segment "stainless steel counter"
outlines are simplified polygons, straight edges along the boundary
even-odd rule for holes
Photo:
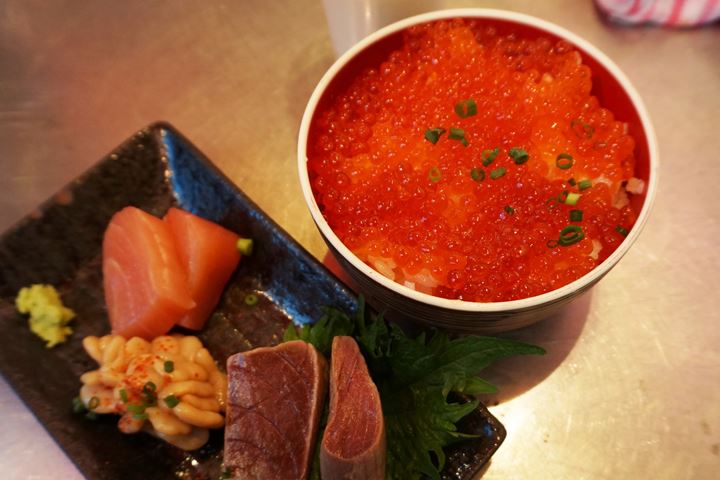
[[[508,336],[544,345],[550,353],[546,357],[505,361],[487,373],[503,389],[498,399],[489,399],[491,409],[507,427],[508,437],[484,473],[483,479],[659,479],[714,478],[720,470],[720,316],[717,309],[720,259],[720,204],[715,196],[720,178],[718,118],[720,111],[720,28],[714,27],[676,31],[653,28],[619,28],[602,23],[590,1],[560,0],[537,1],[436,1],[446,7],[485,6],[515,10],[545,18],[578,33],[606,52],[626,72],[645,100],[658,133],[661,155],[660,186],[653,214],[637,245],[601,283],[559,316]],[[304,105],[318,79],[334,59],[321,0],[151,2],[6,0],[0,3],[0,230],[4,230],[142,126],[161,119],[170,121],[198,145],[229,177],[320,260],[327,252],[303,204],[296,173],[296,135]],[[0,377],[0,470],[3,478],[68,479],[82,477]]]

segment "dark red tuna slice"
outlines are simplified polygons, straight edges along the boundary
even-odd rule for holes
[[[233,355],[227,360],[228,387],[225,438],[224,463],[235,478],[247,480],[290,479],[307,479],[317,435],[318,424],[327,390],[327,363],[321,354],[311,345],[303,341],[292,341],[273,347],[264,347]]]
[[[328,423],[322,439],[320,457],[322,478],[336,480],[384,480],[385,476],[386,441],[383,415],[379,393],[368,372],[367,366],[355,340],[350,337],[334,337],[332,346],[330,384],[330,402]]]

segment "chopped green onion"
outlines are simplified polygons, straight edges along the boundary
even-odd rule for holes
[[[569,246],[579,242],[585,237],[581,227],[576,225],[569,225],[561,230],[559,239],[558,240],[558,244],[561,246]]]
[[[583,218],[583,211],[581,210],[570,210],[569,215],[571,223],[572,222],[581,222]]]
[[[251,306],[256,306],[259,301],[259,297],[255,294],[251,293],[246,295],[244,301],[246,305]]]
[[[93,411],[90,411],[86,413],[85,418],[92,421],[96,420],[98,415],[97,413]]]
[[[566,197],[564,201],[565,204],[573,206],[577,204],[578,201],[581,196],[581,194],[573,192],[569,192]]]
[[[490,172],[490,176],[492,180],[497,179],[505,175],[507,170],[503,167],[498,167]]]
[[[79,396],[77,396],[72,399],[72,409],[74,413],[81,413],[86,411],[87,409],[85,405]]]
[[[557,201],[560,203],[565,203],[566,200],[570,192],[568,191],[570,190],[563,190],[559,196],[558,194]]]
[[[546,244],[547,247],[552,249],[558,246],[558,241],[554,240],[549,240]]]
[[[172,373],[174,370],[174,362],[170,360],[168,360],[164,362],[164,371],[167,373]]]
[[[100,404],[100,399],[96,396],[92,396],[88,403],[88,408],[89,410],[93,410],[97,408]]]
[[[140,413],[133,414],[133,418],[137,420],[147,420],[148,418],[148,414],[144,412]]]
[[[236,247],[243,256],[250,256],[253,251],[253,240],[248,238],[239,238],[236,243]]]
[[[504,211],[509,214],[512,215],[515,213],[515,209],[512,206],[508,205],[504,207]]]
[[[127,410],[133,414],[137,414],[144,413],[146,406],[142,405],[131,404],[127,406]]]
[[[629,234],[628,230],[623,227],[619,225],[617,225],[614,230],[624,237],[625,237]]]
[[[455,105],[455,113],[461,118],[466,118],[477,114],[477,105],[473,99],[469,99],[464,101],[460,102]]]
[[[473,180],[477,182],[482,182],[485,178],[485,171],[480,168],[476,167],[471,170],[470,175]]]
[[[567,153],[560,153],[556,158],[556,166],[561,169],[568,169],[572,167],[574,163],[573,157]]]
[[[468,143],[465,137],[465,133],[463,129],[456,128],[452,127],[454,128],[450,128],[449,132],[448,139],[453,140],[457,140],[463,145],[468,147]]]
[[[446,131],[445,129],[440,127],[432,128],[426,130],[424,135],[425,139],[429,141],[430,143],[435,144],[439,141],[440,136]]]
[[[150,406],[156,405],[157,401],[156,396],[155,398],[155,393],[157,389],[156,385],[152,381],[148,381],[144,386],[142,390],[145,395],[144,403]]]
[[[122,401],[124,402],[122,403],[128,403],[128,395],[126,390],[124,389],[120,389],[119,393]]]
[[[556,204],[558,201],[557,197],[552,197],[548,199],[547,199],[545,203],[550,209],[554,209],[558,206]]]
[[[510,157],[514,160],[515,164],[519,165],[527,162],[529,158],[528,154],[525,150],[521,148],[516,147],[510,149],[508,153]]]
[[[586,123],[579,119],[573,119],[570,124],[571,129],[575,132],[578,137],[582,137],[583,132],[588,139],[592,137],[594,133],[594,127]],[[575,127],[580,125],[583,131],[580,131]]]
[[[577,182],[576,181],[575,179],[571,177],[572,178],[568,179],[568,184],[571,186],[575,186]]]
[[[428,177],[431,182],[436,183],[440,181],[442,177],[442,174],[438,166],[434,166],[429,170],[428,175]]]
[[[581,180],[581,181],[577,183],[577,185],[580,191],[582,191],[584,190],[592,187],[592,182],[589,180]]]
[[[483,166],[487,167],[493,162],[499,153],[499,147],[494,149],[487,149],[483,151],[481,157]]]
[[[178,398],[174,395],[173,394],[166,396],[164,399],[164,401],[169,408],[173,408],[179,404],[180,402]]]

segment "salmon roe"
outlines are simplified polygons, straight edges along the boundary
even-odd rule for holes
[[[415,289],[441,297],[486,302],[514,300],[548,292],[583,276],[606,258],[619,246],[636,219],[624,187],[634,172],[634,140],[627,134],[627,125],[620,122],[591,95],[591,69],[582,63],[580,54],[569,43],[542,38],[525,38],[463,20],[448,20],[412,27],[405,32],[403,44],[378,67],[365,70],[314,115],[308,152],[308,168],[313,193],[327,222],[343,243],[362,260],[387,277]]]

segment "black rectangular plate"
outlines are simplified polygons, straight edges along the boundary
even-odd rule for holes
[[[355,311],[356,297],[225,177],[203,154],[169,124],[156,123],[135,134],[104,159],[0,237],[0,339],[0,371],[57,442],[89,479],[168,478],[218,479],[221,472],[222,432],[214,432],[209,443],[200,450],[188,454],[146,435],[123,435],[116,427],[117,417],[103,416],[93,423],[71,412],[71,399],[78,394],[80,374],[96,367],[82,349],[81,340],[86,335],[104,335],[110,331],[102,292],[101,247],[103,232],[113,213],[130,204],[160,217],[173,204],[225,226],[243,236],[255,239],[254,255],[243,259],[207,326],[199,336],[222,366],[228,355],[258,346],[277,344],[288,322],[307,323],[319,317],[323,305]],[[56,285],[65,303],[77,313],[73,336],[65,343],[50,350],[27,329],[27,321],[14,310],[14,297],[20,288],[36,282]],[[480,436],[450,448],[443,479],[469,479],[482,468],[506,436],[503,426],[482,406],[463,421],[462,430]],[[249,292],[259,295],[260,303],[250,308],[242,301]]]

